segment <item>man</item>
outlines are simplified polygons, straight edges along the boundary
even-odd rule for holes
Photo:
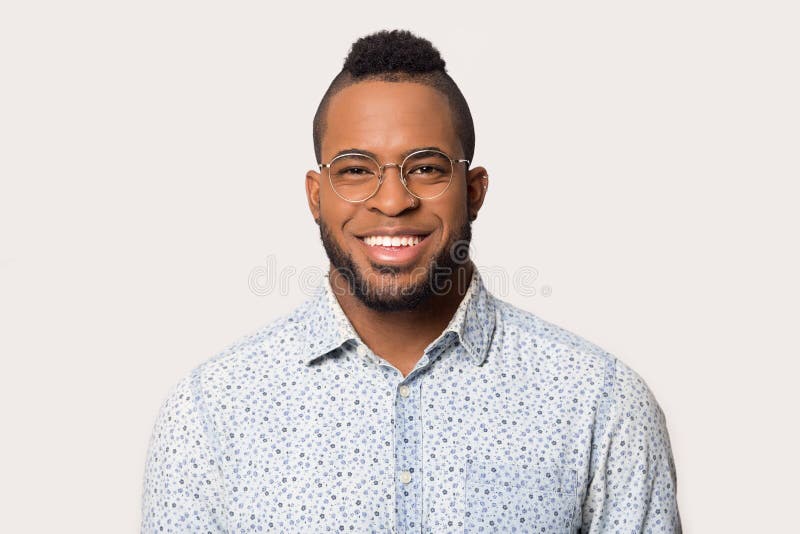
[[[146,532],[420,532],[680,532],[675,470],[664,414],[643,379],[614,356],[578,336],[489,294],[467,252],[471,230],[489,186],[487,169],[472,165],[475,137],[468,106],[432,43],[404,31],[383,31],[358,39],[319,106],[313,129],[318,168],[306,174],[306,199],[332,265],[317,293],[296,310],[243,339],[199,367],[177,385],[159,413],[147,459],[142,530]]]

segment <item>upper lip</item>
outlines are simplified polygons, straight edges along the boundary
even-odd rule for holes
[[[425,236],[430,234],[430,231],[420,229],[407,226],[399,226],[395,227],[381,227],[355,234],[360,238],[371,236],[406,236],[410,235],[419,236]]]

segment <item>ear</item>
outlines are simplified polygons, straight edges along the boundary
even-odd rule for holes
[[[306,192],[309,208],[315,221],[319,226],[320,212],[320,180],[321,176],[318,172],[312,171],[308,171],[306,175]]]
[[[488,173],[485,168],[480,166],[470,169],[467,175],[467,200],[470,220],[475,220],[484,201],[488,186]]]

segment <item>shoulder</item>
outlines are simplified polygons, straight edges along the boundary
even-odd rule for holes
[[[621,409],[640,407],[656,414],[660,409],[651,389],[643,377],[623,360],[596,343],[564,327],[544,319],[536,314],[495,297],[495,307],[500,327],[496,334],[507,365],[520,366],[533,371],[538,375],[549,375],[582,389],[593,390],[603,403],[615,404]]]
[[[610,381],[613,376],[615,366],[618,360],[614,355],[597,344],[564,327],[549,321],[536,314],[501,299],[495,298],[494,302],[500,328],[498,332],[501,344],[505,349],[536,361],[540,365],[551,366],[574,373],[582,371],[589,374],[606,378]]]
[[[178,403],[186,399],[202,405],[212,402],[217,402],[258,382],[267,382],[269,378],[285,376],[290,369],[298,367],[308,336],[306,318],[312,305],[312,299],[307,299],[293,310],[278,317],[250,332],[245,333],[204,361],[198,364],[182,377],[169,393],[165,406]]]
[[[622,360],[617,359],[615,363],[613,379],[609,401],[612,407],[612,417],[617,420],[626,419],[632,422],[637,421],[642,428],[649,427],[660,432],[666,425],[666,418],[661,406],[650,386],[641,375]]]
[[[626,362],[597,344],[563,327],[546,320],[535,314],[496,298],[496,310],[502,326],[500,332],[502,352],[506,353],[504,364],[535,380],[548,384],[556,391],[573,398],[586,400],[592,403],[596,412],[596,421],[599,426],[613,432],[620,429],[615,427],[637,428],[643,432],[649,432],[655,439],[666,440],[666,422],[664,413],[652,390],[644,378]]]

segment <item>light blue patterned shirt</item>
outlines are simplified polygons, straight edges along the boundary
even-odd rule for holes
[[[676,474],[664,414],[644,380],[623,362],[586,340],[490,294],[476,268],[468,291],[444,332],[427,349],[407,377],[364,345],[340,307],[326,278],[302,306],[242,339],[195,369],[170,392],[157,418],[146,462],[143,502],[142,532],[404,532],[679,533],[681,529],[676,497]]]

